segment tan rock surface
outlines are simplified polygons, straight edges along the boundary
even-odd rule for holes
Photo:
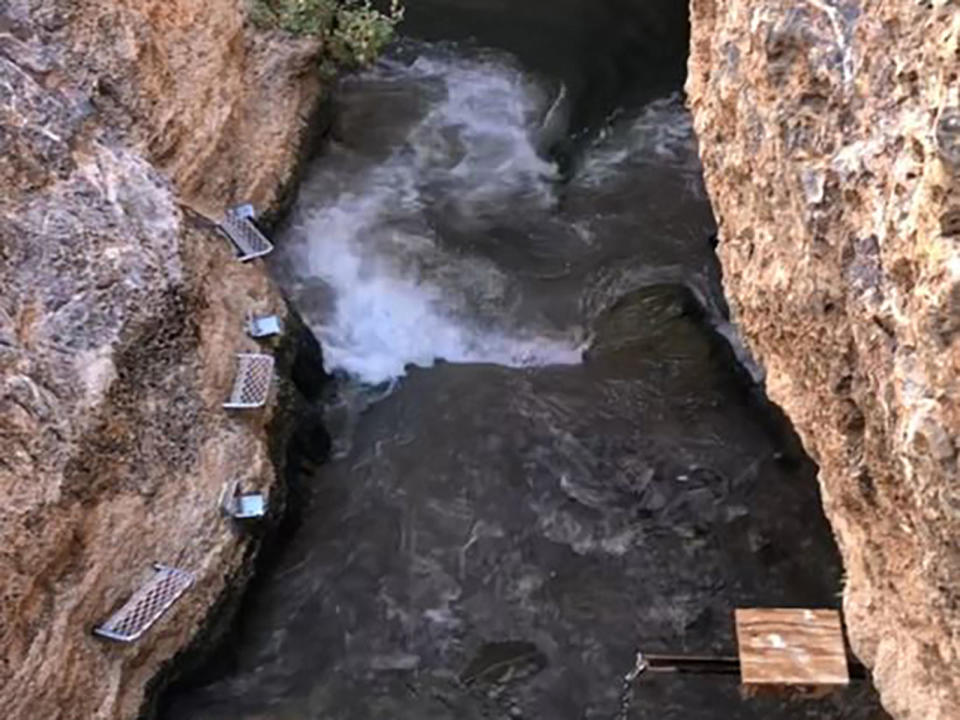
[[[954,720],[960,716],[960,486],[957,451],[960,418],[960,121],[949,127],[960,102],[960,5],[942,0],[856,0],[843,4],[819,0],[692,0],[693,31],[688,88],[709,189],[720,224],[720,251],[728,291],[743,332],[767,371],[769,395],[787,411],[819,466],[825,509],[837,536],[846,565],[845,615],[854,650],[873,670],[884,704],[900,720]]]
[[[221,408],[233,379],[233,354],[257,347],[242,331],[246,310],[284,311],[261,266],[235,262],[226,242],[183,204],[215,212],[241,198],[269,205],[290,176],[306,117],[317,96],[316,80],[305,71],[314,46],[255,36],[244,27],[240,0],[74,3],[23,0],[5,4],[0,12],[0,418],[0,700],[5,720],[135,718],[147,683],[167,660],[187,644],[247,555],[249,540],[221,516],[218,500],[229,480],[268,491],[275,479],[265,443],[271,410],[230,415]],[[89,632],[149,576],[153,561],[174,565],[196,572],[197,583],[140,643],[124,646],[95,639]]]
[[[225,201],[252,201],[262,208],[273,204],[295,165],[301,138],[320,91],[316,62],[320,41],[275,33],[250,32],[241,0],[113,0],[109,2],[84,2],[65,18],[66,25],[54,35],[65,49],[66,62],[76,70],[70,78],[92,94],[103,121],[114,129],[121,128],[142,145],[151,161],[173,180],[181,200],[218,214]]]

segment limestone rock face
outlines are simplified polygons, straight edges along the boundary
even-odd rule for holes
[[[46,17],[58,29],[53,36],[61,42],[73,82],[89,92],[104,124],[124,131],[175,184],[180,200],[218,211],[226,199],[253,200],[261,206],[270,205],[289,176],[303,131],[319,91],[316,63],[318,40],[252,32],[245,20],[243,0],[203,2],[192,0],[113,0],[101,3],[83,3],[70,13],[59,9],[59,2],[31,0],[41,6],[32,11],[33,17]]]
[[[747,339],[766,370],[769,395],[790,415],[820,470],[825,509],[838,539],[846,565],[845,614],[854,650],[871,667],[886,707],[901,720],[946,720],[960,717],[960,486],[957,449],[960,433],[960,6],[953,1],[861,0],[841,3],[830,0],[693,0],[688,87],[708,186],[720,224],[720,251],[728,293]]]
[[[257,349],[242,328],[246,311],[283,312],[282,302],[259,265],[240,265],[209,222],[188,207],[213,213],[242,198],[269,206],[290,176],[305,122],[320,88],[306,69],[317,46],[255,35],[244,23],[241,0],[69,3],[46,0],[15,0],[0,6],[0,517],[0,705],[7,720],[135,718],[149,680],[192,636],[247,556],[250,544],[220,513],[219,498],[230,481],[269,492],[276,475],[265,444],[270,410],[230,415],[221,408],[233,381],[235,352]],[[127,646],[97,640],[89,632],[150,576],[153,561],[193,570],[198,582],[141,642]]]

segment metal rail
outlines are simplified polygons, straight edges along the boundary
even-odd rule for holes
[[[646,672],[659,673],[680,673],[710,675],[740,675],[740,661],[737,656],[676,655],[672,654],[650,654],[642,653],[643,668],[639,674]],[[850,679],[861,680],[866,679],[867,673],[865,666],[857,660],[848,655],[847,661]]]

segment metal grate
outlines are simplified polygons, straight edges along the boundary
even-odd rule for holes
[[[134,593],[128,601],[104,623],[93,630],[96,635],[120,642],[132,642],[140,638],[176,601],[194,582],[194,575],[190,572],[162,565],[154,565],[155,575],[147,583]]]
[[[239,255],[239,260],[243,262],[268,254],[273,250],[273,246],[270,242],[252,222],[252,206],[241,206],[233,210],[227,212],[221,224],[222,229],[234,245]]]
[[[223,404],[224,408],[240,409],[245,408],[258,408],[266,404],[268,397],[273,374],[274,360],[272,356],[263,354],[251,354],[239,353],[237,357],[237,372],[229,401]]]

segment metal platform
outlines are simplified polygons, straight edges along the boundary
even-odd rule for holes
[[[127,602],[105,622],[93,630],[94,634],[107,639],[126,643],[136,641],[173,605],[194,582],[194,575],[190,572],[162,565],[154,565],[155,574],[148,582],[135,592]]]
[[[240,261],[245,262],[270,253],[273,249],[273,245],[262,233],[252,221],[254,210],[252,205],[246,204],[228,210],[220,224],[222,230],[235,247]]]
[[[256,339],[270,337],[282,333],[282,325],[279,317],[274,315],[257,317],[250,314],[247,321],[247,331],[250,336]]]
[[[224,403],[223,407],[229,409],[246,409],[262,407],[266,404],[268,398],[273,375],[274,361],[272,356],[263,354],[239,353],[237,357],[237,371],[232,391],[228,402]]]

